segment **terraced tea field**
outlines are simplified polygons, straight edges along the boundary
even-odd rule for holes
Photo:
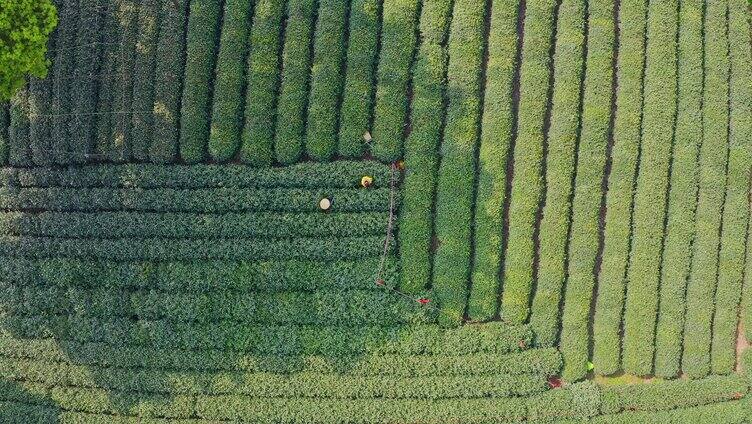
[[[46,79],[32,79],[0,112],[0,423],[464,423],[550,422],[583,423],[743,423],[752,421],[752,243],[750,193],[752,174],[752,11],[743,0],[57,0],[59,24],[49,43],[50,72]]]

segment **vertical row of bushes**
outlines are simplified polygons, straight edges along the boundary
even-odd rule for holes
[[[531,292],[533,283],[534,237],[537,214],[544,188],[542,175],[545,117],[548,103],[549,83],[551,71],[549,52],[553,41],[556,0],[529,0],[526,6],[522,60],[520,72],[520,93],[517,138],[514,150],[514,172],[509,211],[509,236],[504,268],[504,290],[502,300],[502,315],[505,320],[516,323],[524,322],[528,318]]]
[[[676,110],[676,45],[678,0],[654,0],[649,3],[647,34],[646,60],[641,153],[634,203],[633,243],[628,273],[628,284],[625,305],[623,347],[623,370],[634,374],[645,375],[652,373],[662,251],[674,126]]]
[[[738,318],[738,308],[741,295],[745,256],[746,235],[750,210],[749,198],[750,176],[752,160],[752,85],[750,42],[750,28],[744,2],[729,0],[728,25],[730,56],[730,127],[729,138],[728,181],[723,216],[717,290],[715,296],[715,309],[712,332],[711,365],[713,374],[727,374],[733,372],[736,362],[736,342]]]
[[[617,72],[616,113],[613,132],[613,145],[606,203],[606,218],[601,270],[598,276],[598,287],[593,327],[593,361],[596,373],[603,375],[613,374],[620,369],[622,317],[626,285],[625,281],[629,256],[634,182],[637,170],[641,129],[647,0],[622,0],[619,12],[619,38]]]
[[[186,52],[186,61],[181,110],[180,145],[180,156],[186,163],[196,163],[205,160],[207,155],[207,141],[209,137],[209,122],[207,118],[211,112],[212,83],[219,32],[219,24],[222,7],[221,0],[191,0],[189,13]]]
[[[551,124],[548,134],[548,147],[546,177],[546,198],[540,228],[540,262],[537,276],[538,282],[532,306],[531,321],[539,344],[549,346],[555,345],[559,324],[559,309],[566,272],[566,250],[570,220],[572,187],[578,134],[580,121],[578,115],[572,115],[581,109],[581,88],[584,63],[585,21],[586,5],[583,0],[565,0],[560,4],[559,11],[556,47],[554,59],[554,88],[552,101]]]
[[[211,118],[211,125],[208,144],[208,150],[212,159],[219,162],[224,162],[233,158],[238,150],[243,124],[243,93],[245,86],[245,69],[250,40],[251,22],[253,5],[251,0],[226,0],[224,6],[224,12],[215,73],[213,104]]]
[[[337,108],[342,87],[342,63],[344,59],[344,47],[348,2],[341,0],[320,0],[315,34],[313,63],[311,70],[311,85],[309,97],[306,136],[306,153],[313,159],[319,161],[329,161],[336,151],[337,124]]]
[[[578,153],[572,213],[572,224],[569,251],[568,276],[565,293],[560,346],[564,360],[563,378],[573,381],[584,377],[588,369],[587,365],[589,354],[589,325],[590,309],[595,282],[594,269],[598,249],[599,215],[602,198],[601,187],[606,159],[606,154],[611,118],[614,44],[615,40],[614,0],[589,2],[589,18],[588,39],[582,113],[582,124]]]
[[[51,149],[55,162],[59,164],[66,164],[68,159],[69,125],[69,115],[73,110],[71,93],[69,89],[70,78],[74,71],[74,56],[71,51],[62,46],[76,46],[76,26],[78,18],[78,2],[74,0],[62,0],[59,6],[59,20],[56,43],[59,48],[54,52],[54,66],[48,78],[54,78],[53,89],[54,93],[52,111],[54,125],[51,141]]]
[[[132,115],[134,111],[132,102],[133,98],[135,48],[138,29],[137,24],[137,3],[132,0],[119,0],[115,2],[117,6],[116,15],[116,21],[119,25],[119,43],[118,50],[115,54],[116,60],[116,75],[112,83],[115,84],[113,104],[114,113],[111,121],[112,133],[109,141],[108,154],[110,161],[124,162],[132,159]]]
[[[365,148],[363,135],[369,128],[372,110],[374,87],[374,79],[380,18],[379,0],[352,0],[349,19],[349,34],[347,58],[347,72],[340,113],[340,124],[337,151],[340,156],[351,158],[356,158],[363,155]]]
[[[316,13],[316,0],[288,0],[287,11],[287,19],[282,59],[282,77],[277,108],[276,128],[274,142],[274,150],[277,161],[282,164],[290,164],[299,160],[303,152],[305,127],[305,113],[307,104],[311,55],[310,43],[313,33],[313,25]]]
[[[274,160],[273,146],[275,110],[278,88],[279,58],[281,27],[283,22],[284,0],[259,0],[253,22],[253,27],[251,31],[251,50],[247,69],[248,81],[246,96],[245,119],[245,125],[242,135],[242,150],[241,155],[244,162],[257,166],[269,166]],[[341,33],[345,29],[338,26],[337,30]],[[335,48],[341,48],[341,40]],[[346,17],[342,16],[342,22]]]
[[[174,161],[177,156],[179,140],[180,108],[185,61],[185,25],[188,0],[160,0],[161,6],[159,30],[156,49],[156,62],[154,80],[153,129],[153,138],[149,148],[149,157],[152,162],[159,163],[166,163]]]
[[[30,82],[29,100],[30,114],[30,141],[31,161],[36,165],[49,166],[52,162],[52,153],[50,150],[52,131],[51,125],[53,121],[49,115],[51,115],[52,94],[52,78],[48,78],[42,79],[32,78]]]
[[[5,165],[8,159],[9,141],[9,128],[10,124],[9,109],[9,105],[6,103],[0,103],[0,165]]]
[[[9,143],[8,156],[8,163],[12,166],[27,166],[31,164],[30,145],[29,97],[29,89],[27,85],[17,91],[11,100],[10,109]]]
[[[696,216],[696,230],[691,267],[687,290],[687,305],[683,344],[682,371],[691,378],[705,377],[710,371],[711,320],[714,308],[714,296],[717,280],[719,239],[722,210],[726,185],[726,164],[728,151],[729,109],[729,68],[727,26],[727,2],[707,2],[705,16],[705,48],[704,65],[705,73],[703,101],[703,138],[700,151],[699,188]]]
[[[448,45],[449,60],[447,74],[447,91],[448,101],[444,139],[441,148],[442,156],[439,169],[435,219],[436,233],[439,245],[434,256],[433,288],[445,313],[439,318],[447,324],[460,321],[464,313],[467,295],[467,282],[470,275],[472,211],[473,206],[476,152],[478,141],[481,106],[480,99],[484,44],[485,2],[474,0],[455,0]]]
[[[133,159],[143,162],[149,159],[150,142],[152,138],[156,52],[158,31],[160,23],[160,7],[159,0],[142,0],[139,6],[138,23],[138,31],[133,72],[135,80],[132,107],[133,111],[132,120]]]
[[[410,75],[410,68],[416,43],[416,25],[420,4],[420,0],[384,0],[383,5],[381,43],[381,50],[377,73],[378,77],[374,112],[372,153],[379,159],[385,161],[394,161],[402,156],[403,142],[408,104],[407,92]]]
[[[656,329],[654,372],[661,377],[675,377],[679,374],[685,306],[685,292],[691,257],[691,246],[694,235],[694,226],[697,190],[697,159],[702,130],[702,12],[703,6],[701,0],[687,0],[680,7],[678,67],[678,102],[670,185],[667,226],[661,275],[658,322]]]
[[[98,114],[96,120],[96,131],[93,151],[98,156],[108,153],[112,130],[112,123],[117,115],[111,113],[117,109],[115,101],[115,95],[117,67],[116,58],[120,51],[119,42],[119,23],[117,17],[117,7],[112,3],[100,10],[102,14],[100,30],[101,34],[101,59],[96,110]],[[67,30],[61,26],[57,29],[61,37]],[[58,66],[57,62],[54,66],[56,76]],[[53,101],[52,113],[57,113],[54,109],[55,105]],[[57,40],[58,46],[63,40]]]
[[[439,158],[437,148],[441,139],[444,114],[444,81],[447,70],[447,32],[452,11],[451,0],[430,1],[422,7],[420,21],[420,37],[422,41],[418,51],[413,71],[414,85],[413,105],[410,118],[413,124],[413,128],[405,143],[405,161],[408,171],[405,176],[403,186],[404,193],[401,208],[400,229],[398,233],[402,268],[410,271],[401,273],[400,290],[410,293],[418,293],[429,286],[431,271],[431,243],[433,224],[433,209]]]
[[[502,249],[503,211],[507,178],[506,169],[512,136],[512,96],[518,44],[517,27],[519,8],[519,0],[494,3],[491,11],[486,70],[485,90],[479,152],[477,191],[474,223],[475,229],[473,266],[468,304],[468,317],[473,320],[487,320],[495,315],[498,303],[499,275]]]
[[[79,3],[80,10],[75,32],[74,50],[66,52],[73,55],[75,63],[72,74],[65,77],[69,79],[72,106],[71,113],[75,116],[63,117],[69,123],[69,141],[66,162],[81,163],[85,162],[94,144],[94,133],[96,120],[93,114],[97,107],[95,94],[98,82],[96,77],[99,73],[100,39],[100,33],[101,21],[99,13],[99,8],[106,5],[97,0]],[[65,49],[70,46],[59,46]]]

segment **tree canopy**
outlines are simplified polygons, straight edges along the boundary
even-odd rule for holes
[[[57,10],[50,0],[15,0],[2,2],[0,6],[0,99],[9,99],[16,90],[23,86],[27,74],[42,78],[46,76],[48,63],[45,58],[48,37],[57,25]]]

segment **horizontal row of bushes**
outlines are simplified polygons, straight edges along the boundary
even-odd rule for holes
[[[683,345],[682,371],[690,377],[696,378],[706,376],[711,371],[710,354],[712,338],[712,320],[718,271],[718,262],[724,195],[726,191],[726,168],[728,156],[729,116],[729,66],[727,28],[727,3],[709,3],[705,9],[704,51],[703,136],[700,151],[699,190],[696,217],[696,233],[693,245],[693,255],[687,289],[687,303]]]
[[[569,381],[582,379],[588,371],[590,336],[589,319],[592,299],[594,295],[596,260],[599,248],[599,223],[602,200],[602,181],[604,176],[612,110],[614,46],[615,40],[614,1],[609,0],[589,4],[589,17],[587,53],[582,112],[581,134],[578,148],[569,246],[568,271],[564,300],[560,347],[564,356],[564,366],[563,377]]]
[[[28,236],[125,238],[129,237],[198,238],[269,237],[277,238],[294,237],[350,237],[386,234],[389,217],[388,212],[370,213],[339,213],[333,214],[311,213],[228,213],[220,215],[160,213],[104,212],[85,213],[73,212],[64,213],[48,212],[29,214],[21,212],[0,212],[0,234]]]
[[[56,341],[52,339],[19,339],[0,335],[0,354],[10,358],[52,362],[73,363],[81,365],[96,365],[102,367],[111,367],[181,371],[266,373],[287,374],[299,372],[361,376],[427,377],[432,376],[481,376],[499,374],[513,375],[534,374],[544,376],[557,374],[561,365],[561,357],[555,349],[534,349],[504,354],[488,353],[477,353],[462,355],[407,355],[394,354],[332,357],[316,355],[302,356],[278,356],[256,355],[218,350],[190,350],[151,348],[147,349],[136,346],[116,346],[95,342]],[[71,359],[66,352],[76,352]]]
[[[386,291],[360,290],[320,291],[314,293],[302,292],[282,292],[258,294],[217,291],[206,294],[145,291],[120,291],[109,288],[101,289],[88,289],[57,287],[35,288],[22,285],[0,284],[0,290],[4,296],[1,304],[4,313],[9,316],[54,318],[68,314],[97,318],[134,318],[149,321],[157,320],[206,323],[227,321],[266,324],[329,325],[373,325],[390,326],[407,323],[426,323],[431,321],[436,310],[420,307],[412,299],[396,296]]]
[[[372,187],[390,187],[391,169],[379,163],[370,161],[362,162],[340,161],[335,163],[321,164],[302,164],[284,168],[258,169],[249,169],[244,167],[204,165],[185,167],[166,167],[158,165],[131,165],[58,168],[31,168],[27,169],[7,168],[0,169],[0,181],[3,186],[44,187],[64,186],[69,187],[91,187],[192,188],[226,187],[323,188],[349,188],[360,187],[361,178],[367,175],[373,178]]]
[[[345,190],[265,189],[209,189],[187,190],[163,189],[136,190],[130,189],[67,189],[63,188],[7,190],[0,188],[0,207],[8,210],[32,212],[42,210],[67,212],[76,211],[120,211],[224,213],[253,211],[296,212],[319,212],[319,201],[323,198],[329,198],[331,202],[331,210],[337,212],[355,212],[388,211],[390,206],[389,193],[388,189],[362,190]]]
[[[219,349],[267,355],[312,355],[349,356],[361,354],[445,355],[454,356],[481,352],[500,354],[520,351],[530,344],[532,334],[527,326],[487,325],[483,328],[465,327],[447,330],[432,324],[421,324],[387,327],[383,326],[261,325],[227,321],[204,324],[172,321],[133,321],[129,318],[103,319],[70,315],[55,317],[0,317],[0,322],[7,333],[20,338],[49,338],[54,336],[58,341],[103,342],[117,347],[130,346],[136,347],[194,350],[199,349]]]
[[[580,119],[569,119],[573,111],[581,110],[582,78],[584,71],[585,17],[586,7],[584,0],[574,0],[560,3],[554,60],[554,84],[549,128],[547,136],[546,194],[540,227],[539,266],[530,319],[536,334],[537,341],[540,345],[551,346],[556,342],[559,328],[560,316],[559,308],[566,276],[566,262],[571,206],[572,186]]]
[[[591,423],[604,424],[637,424],[654,423],[658,424],[670,422],[685,423],[708,423],[721,422],[731,424],[741,424],[749,421],[748,409],[750,408],[749,399],[739,401],[731,401],[712,404],[695,407],[674,409],[668,411],[646,412],[623,412],[618,414],[598,416],[592,419]]]
[[[355,261],[318,262],[314,261],[242,261],[130,262],[88,261],[80,259],[54,259],[35,261],[17,259],[0,262],[0,271],[3,281],[33,286],[52,286],[119,289],[126,290],[145,289],[176,293],[192,293],[218,290],[250,292],[309,291],[336,289],[379,289],[374,282],[374,273],[381,263],[381,257],[361,258]],[[394,256],[386,256],[381,277],[388,288],[397,283],[398,263]]]
[[[303,372],[289,375],[269,373],[163,371],[150,369],[129,369],[31,361],[0,357],[0,376],[11,381],[21,381],[42,384],[46,386],[87,388],[121,392],[136,392],[142,394],[195,395],[243,395],[254,399],[275,398],[339,399],[345,400],[360,399],[412,399],[431,400],[463,398],[468,399],[490,397],[498,399],[532,395],[543,392],[547,386],[546,377],[534,374],[513,375],[497,374],[486,376],[471,375],[459,376],[400,377],[390,376],[360,376]]]
[[[252,258],[259,260],[268,260],[311,259],[328,261],[381,256],[384,249],[384,235],[379,236],[345,237],[331,239],[307,238],[269,239],[265,238],[191,239],[135,238],[123,239],[89,238],[64,238],[0,236],[0,254],[5,256],[43,258],[52,258],[57,257],[87,259],[106,259],[120,261],[145,260],[184,260],[211,259],[238,260]],[[394,246],[390,243],[387,251],[391,251]]]

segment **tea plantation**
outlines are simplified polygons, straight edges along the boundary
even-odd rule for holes
[[[746,0],[56,0],[59,24],[48,44],[49,76],[31,81],[0,109],[0,423],[384,423],[745,423],[752,422],[752,199],[752,10]]]

